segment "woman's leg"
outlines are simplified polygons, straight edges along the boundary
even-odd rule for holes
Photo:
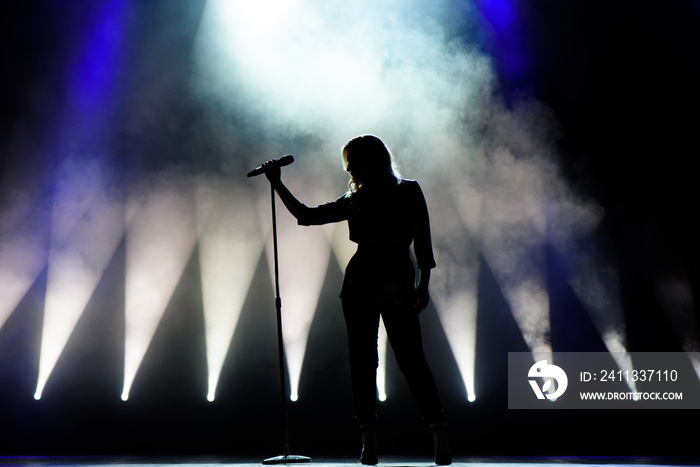
[[[430,426],[433,431],[435,450],[435,461],[437,465],[444,465],[451,464],[452,458],[449,446],[443,412],[434,378],[426,360],[423,350],[419,316],[415,310],[392,306],[382,311],[382,318],[399,367],[408,382],[411,391],[418,404],[424,419]]]
[[[399,367],[406,379],[413,396],[417,401],[422,414],[426,422],[432,425],[443,421],[443,412],[434,378],[424,355],[420,326],[419,315],[415,310],[393,306],[382,309],[382,315],[387,334]]]
[[[376,414],[376,374],[378,363],[377,343],[379,320],[379,312],[377,308],[366,306],[357,301],[343,300],[342,304],[347,329],[352,391],[356,419],[360,427],[363,446],[361,460],[363,464],[373,465],[378,463],[377,445],[375,432]]]
[[[343,300],[343,311],[347,328],[349,357],[352,389],[356,418],[360,424],[373,424],[375,419],[376,395],[376,373],[378,365],[377,345],[379,320],[379,312],[376,307],[368,306],[358,301]]]

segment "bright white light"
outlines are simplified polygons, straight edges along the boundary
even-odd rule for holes
[[[147,186],[142,186],[128,200],[128,224],[126,249],[125,346],[125,360],[123,398],[129,397],[132,384],[151,340],[186,265],[192,254],[196,241],[193,198],[189,181],[174,173],[164,173],[150,179]]]
[[[129,397],[128,391],[127,393],[126,391],[122,393],[121,398],[122,401],[127,401]]]
[[[279,258],[280,296],[282,303],[282,328],[286,359],[290,382],[291,395],[298,398],[298,389],[307,343],[309,330],[314,317],[327,269],[330,252],[330,245],[323,228],[316,226],[306,227],[298,225],[296,219],[281,206],[277,211],[277,227]],[[260,217],[263,225],[271,225],[271,208],[268,194],[266,198],[261,198],[260,206]],[[292,180],[289,184],[294,188],[299,199],[305,200],[313,198],[305,193],[303,184]],[[266,245],[270,271],[274,282],[274,258],[271,238]],[[282,203],[276,198],[276,206]],[[273,307],[269,312],[275,312]],[[266,230],[271,233],[271,228]]]
[[[378,352],[379,360],[378,364],[376,382],[379,401],[386,401],[387,397],[386,388],[386,355],[388,338],[383,321],[380,318],[380,323],[378,335]]]
[[[206,9],[213,8],[217,8],[217,14],[223,15],[227,18],[231,19],[235,18],[237,26],[241,29],[237,33],[244,37],[249,38],[262,39],[273,33],[279,28],[289,27],[283,21],[290,8],[295,3],[295,0],[276,0],[238,1],[234,0],[216,4],[213,2],[207,2]]]
[[[206,336],[208,371],[208,400],[214,400],[219,377],[254,273],[263,248],[263,237],[260,232],[260,227],[256,222],[257,218],[255,198],[231,181],[223,178],[203,177],[198,179],[196,194],[196,211]]]
[[[426,190],[430,195],[428,199],[433,225],[433,238],[437,267],[432,274],[430,285],[431,296],[460,372],[465,387],[467,400],[475,401],[475,383],[476,325],[478,296],[477,291],[479,268],[479,256],[475,241],[475,235],[479,230],[479,219],[481,196],[473,191],[466,192],[468,185],[462,184],[432,186]]]
[[[623,373],[626,372],[632,373],[633,367],[631,357],[627,352],[624,348],[616,351],[611,349],[611,354],[616,363],[618,367]],[[632,392],[637,392],[636,382],[632,379],[626,381],[627,385]],[[608,343],[606,341],[606,346]]]
[[[322,152],[321,156],[337,158],[337,148],[350,137],[366,132],[378,133],[394,145],[400,142],[420,157],[430,153],[430,166],[462,153],[461,135],[465,112],[479,112],[478,106],[471,106],[494,76],[489,58],[454,41],[445,44],[445,31],[432,19],[419,23],[401,17],[407,9],[413,12],[413,5],[400,9],[395,1],[381,0],[347,2],[310,0],[304,1],[262,2],[265,12],[263,26],[254,26],[263,15],[246,1],[208,0],[195,43],[195,62],[202,92],[214,100],[259,118],[282,138],[300,131],[304,134],[323,135],[323,140],[332,142],[334,150]],[[431,4],[425,3],[421,8],[432,9]]]
[[[442,325],[459,369],[465,387],[467,400],[474,402],[476,397],[475,390],[475,378],[476,316],[476,308],[477,296],[473,286],[465,284],[465,290],[460,292],[457,288],[447,296],[440,297],[436,294],[434,298]],[[442,260],[443,267],[448,266]]]
[[[84,163],[80,168],[66,164],[54,204],[45,308],[37,390],[37,395],[41,396],[45,385],[77,322],[117,247],[124,231],[124,208],[122,204],[106,197],[101,191],[101,174],[98,168]]]

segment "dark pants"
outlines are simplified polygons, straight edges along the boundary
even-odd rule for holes
[[[380,315],[382,316],[387,334],[399,367],[406,379],[412,394],[418,403],[422,415],[426,422],[433,424],[443,420],[442,410],[434,378],[426,361],[423,350],[419,318],[417,311],[391,304],[367,303],[349,299],[342,299],[343,310],[347,328],[352,389],[356,419],[361,425],[374,423],[376,404],[376,373],[378,365],[378,332]]]

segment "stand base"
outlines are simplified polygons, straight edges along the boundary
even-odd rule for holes
[[[312,461],[310,457],[295,455],[283,455],[276,457],[265,459],[262,463],[266,465],[273,464],[279,464],[302,463],[308,463]]]

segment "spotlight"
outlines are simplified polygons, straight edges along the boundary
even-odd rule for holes
[[[210,176],[198,178],[195,199],[205,325],[208,372],[208,400],[213,402],[224,361],[237,325],[239,317],[263,248],[263,242],[259,226],[255,221],[255,198],[230,180]]]
[[[489,170],[489,175],[484,194],[480,221],[479,242],[481,251],[497,281],[526,342],[532,352],[550,354],[552,349],[549,340],[549,298],[546,285],[544,251],[546,230],[544,181],[545,173],[533,161],[516,159],[507,149],[497,149],[491,156]]]
[[[286,359],[290,382],[291,397],[298,397],[298,389],[303,362],[307,344],[309,330],[314,316],[325,277],[330,253],[330,246],[323,228],[299,226],[294,218],[285,210],[277,210],[280,282],[280,296],[283,304],[282,311],[282,325]],[[269,225],[271,221],[268,203],[260,203],[260,214],[263,225]],[[272,244],[267,242],[268,258],[270,262],[270,272],[274,276]],[[310,198],[300,191],[301,199]],[[296,186],[304,186],[300,183],[291,183]]]
[[[187,263],[192,255],[196,241],[193,200],[189,180],[175,173],[163,173],[149,181],[149,187],[142,186],[129,199],[127,209],[128,228],[126,235],[126,248],[125,347],[123,401],[129,397],[131,387],[139,367],[164,312]]]
[[[102,176],[98,167],[86,163],[79,169],[68,164],[59,183],[53,211],[51,239],[44,316],[37,388],[37,394],[40,398],[45,385],[94,290],[115,251],[124,231],[124,206],[104,195],[101,184]]]
[[[378,337],[378,353],[379,359],[377,371],[376,382],[378,394],[378,399],[383,402],[387,400],[386,385],[386,361],[388,336],[382,319],[380,322]]]
[[[431,209],[433,224],[440,227],[433,230],[434,245],[437,267],[431,277],[431,296],[452,351],[465,387],[467,400],[472,402],[476,399],[474,375],[476,347],[477,289],[480,259],[475,239],[479,229],[479,218],[481,199],[480,195],[473,191],[466,192],[469,186],[462,183],[446,191],[444,186],[429,187],[431,196],[427,200],[441,209]]]

